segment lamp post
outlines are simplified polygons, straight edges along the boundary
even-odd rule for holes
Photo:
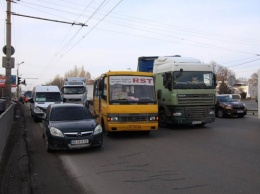
[[[17,83],[16,81],[17,85],[17,89],[16,87],[17,91],[16,92],[17,94],[17,100],[19,100],[19,86],[18,82],[19,72],[19,66],[24,63],[24,61],[22,62],[17,64]]]

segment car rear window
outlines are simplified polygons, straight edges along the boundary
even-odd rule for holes
[[[84,107],[54,107],[52,111],[50,116],[50,120],[53,121],[74,120],[78,120],[93,119],[93,118],[89,111]]]

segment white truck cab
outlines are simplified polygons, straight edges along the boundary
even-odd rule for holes
[[[58,86],[46,86],[36,85],[38,86],[34,86],[32,93],[32,97],[29,101],[31,102],[30,105],[31,116],[33,117],[35,122],[40,121],[41,121],[41,118],[44,114],[47,108],[50,104],[63,103],[60,90]]]

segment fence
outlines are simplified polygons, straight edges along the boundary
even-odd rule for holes
[[[2,154],[9,134],[9,132],[12,126],[14,118],[14,110],[15,104],[12,104],[7,110],[0,115],[0,162],[2,158]]]

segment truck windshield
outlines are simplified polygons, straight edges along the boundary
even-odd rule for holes
[[[86,88],[82,86],[80,87],[65,87],[61,90],[63,90],[63,94],[82,94],[86,92]]]
[[[62,101],[61,96],[62,95],[58,92],[37,92],[36,95],[36,100],[34,101],[39,102],[60,102]]]
[[[109,82],[110,88],[109,92],[110,96],[110,103],[124,104],[137,103],[155,103],[156,101],[154,89],[154,82],[153,77],[135,76],[110,76]]]
[[[211,72],[198,72],[200,71],[192,72],[188,71],[182,72],[178,71],[173,73],[174,80],[173,87],[175,89],[215,89],[213,73]]]

